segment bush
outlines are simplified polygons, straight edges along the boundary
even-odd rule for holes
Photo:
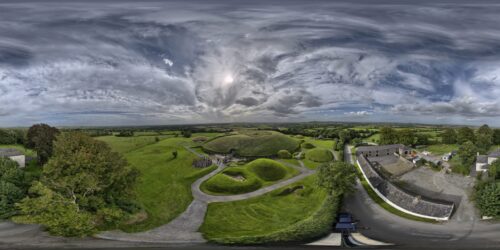
[[[258,159],[248,163],[247,168],[251,171],[255,173],[258,177],[266,181],[276,181],[281,179],[285,177],[287,172],[285,168],[281,163],[268,159]]]
[[[278,150],[277,156],[282,159],[290,159],[292,157],[291,153],[287,150],[280,150],[279,152]]]
[[[317,149],[312,149],[306,152],[306,156],[305,157],[310,160],[316,162],[325,162],[332,161],[333,159],[333,155],[330,150],[319,148],[315,148]]]
[[[324,201],[320,208],[311,216],[289,227],[268,235],[235,237],[227,238],[220,238],[211,240],[211,241],[222,244],[240,244],[251,245],[269,243],[298,242],[303,242],[319,238],[329,233],[335,220],[338,211],[340,199],[334,196],[330,196],[324,200]]]
[[[307,142],[306,142],[302,144],[302,148],[307,149],[311,149],[316,147],[311,143]]]

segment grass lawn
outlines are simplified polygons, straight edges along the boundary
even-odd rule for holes
[[[328,162],[333,160],[333,155],[330,150],[323,148],[315,148],[307,151],[305,155],[305,158],[311,161],[324,163],[322,162]]]
[[[315,169],[322,164],[324,163],[316,162],[312,161],[306,158],[302,160],[304,164],[306,167],[311,169]]]
[[[422,151],[425,150],[429,151],[432,154],[438,156],[448,153],[454,150],[458,150],[459,146],[458,144],[438,144],[434,145],[430,145],[424,148],[422,148]]]
[[[236,135],[224,136],[211,140],[203,144],[203,148],[211,152],[222,153],[228,153],[233,149],[239,156],[271,156],[276,155],[279,150],[287,150],[292,153],[298,149],[300,141],[289,136],[273,131],[243,131]]]
[[[203,169],[199,169],[192,167],[192,162],[196,157],[194,154],[186,150],[182,145],[195,145],[190,138],[168,136],[158,136],[163,139],[157,143],[154,136],[124,137],[105,136],[97,139],[107,142],[115,151],[122,152],[129,163],[141,172],[139,181],[135,188],[136,194],[136,202],[144,208],[148,215],[147,219],[133,224],[120,225],[120,229],[129,232],[134,232],[148,230],[167,223],[175,218],[185,210],[192,201],[192,196],[190,186],[195,180],[217,168],[214,166]],[[173,159],[172,151],[178,151],[177,159]],[[215,132],[212,136],[216,136]]]
[[[315,185],[315,175],[306,178],[296,183],[261,196],[241,201],[209,204],[207,213],[204,223],[200,229],[206,239],[210,239],[244,236],[265,235],[285,228],[311,216],[319,207],[326,196],[326,193]],[[287,189],[300,186],[304,185],[304,189],[295,191],[290,193],[282,193]]]
[[[380,139],[380,134],[378,133],[375,134],[365,139],[364,141],[377,143]]]
[[[254,191],[262,187],[265,187],[273,184],[279,181],[293,177],[299,173],[296,169],[286,166],[279,162],[265,158],[255,160],[243,166],[231,167],[203,182],[200,188],[205,193],[216,195],[229,195],[246,193]]]
[[[26,149],[23,145],[17,144],[12,144],[8,145],[2,144],[1,146],[0,144],[0,148],[13,148],[18,150],[22,152],[27,156],[35,157],[37,153],[30,149]]]

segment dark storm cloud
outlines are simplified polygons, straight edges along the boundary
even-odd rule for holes
[[[422,117],[449,115],[451,121],[489,122],[499,126],[500,88],[500,6],[492,4],[386,4],[380,5],[344,2],[317,1],[313,3],[297,1],[281,4],[277,2],[189,1],[169,2],[90,2],[86,3],[50,2],[36,5],[32,3],[0,3],[0,125],[21,125],[41,121],[65,124],[152,124],[227,121],[260,121],[275,117],[286,119],[369,119],[373,121],[418,121]]]

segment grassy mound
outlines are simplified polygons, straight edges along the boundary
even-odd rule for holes
[[[311,149],[316,147],[311,143],[309,142],[304,142],[301,146],[303,147],[301,148],[307,149]]]
[[[251,192],[263,187],[271,185],[280,180],[287,179],[298,174],[299,171],[293,168],[285,166],[279,162],[269,159],[258,159],[242,166],[235,166],[229,167],[222,172],[210,178],[201,185],[201,190],[206,193],[216,195],[231,195]]]
[[[277,154],[279,158],[284,159],[290,159],[292,156],[290,152],[286,150],[279,150]]]
[[[306,152],[306,159],[316,162],[327,162],[333,160],[333,156],[331,152],[329,150],[321,148],[314,148],[316,149],[312,149]]]
[[[234,167],[227,170],[220,174],[218,174],[208,180],[202,184],[201,189],[204,191],[209,191],[206,193],[231,194],[237,194],[246,193],[254,191],[258,189],[262,186],[262,183],[255,175],[244,168],[238,167]],[[238,177],[243,177],[240,179],[236,178]]]
[[[254,131],[250,132],[240,132],[239,134],[220,137],[206,142],[203,146],[203,149],[209,152],[220,153],[228,153],[233,152],[240,156],[274,156],[281,150],[286,150],[290,152],[293,152],[297,150],[299,146],[299,141],[281,133],[270,131]]]
[[[247,168],[254,173],[261,179],[267,181],[276,181],[284,178],[287,173],[286,168],[280,163],[273,160],[267,159],[257,159],[247,164]]]

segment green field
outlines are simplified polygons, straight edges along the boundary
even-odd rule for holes
[[[229,167],[221,173],[217,174],[201,184],[201,190],[207,193],[217,195],[229,195],[246,193],[254,191],[262,187],[268,186],[273,184],[280,180],[287,179],[298,174],[298,170],[286,166],[279,162],[268,159],[257,159],[243,166]]]
[[[141,173],[138,184],[135,188],[136,194],[136,202],[144,209],[147,214],[147,218],[134,223],[130,222],[121,226],[120,229],[129,232],[143,231],[166,224],[184,211],[192,201],[191,185],[195,180],[208,173],[214,170],[215,166],[204,169],[199,169],[192,167],[192,162],[196,157],[194,154],[186,150],[182,145],[195,145],[190,138],[165,136],[160,142],[155,142],[155,136],[123,137],[106,136],[97,138],[97,139],[105,141],[116,151],[123,152],[125,157],[131,165],[138,169]],[[178,156],[174,160],[172,152],[177,150]],[[210,134],[211,138],[218,134]]]
[[[332,161],[333,159],[333,155],[331,151],[327,149],[321,148],[313,148],[315,149],[308,150],[306,153],[305,158],[311,161],[315,162],[319,162],[323,163],[325,162]]]
[[[15,144],[17,145],[0,145],[0,148],[13,148],[18,150],[22,152],[27,156],[35,157],[37,153],[29,149],[26,149],[23,145],[19,145]]]
[[[299,146],[299,140],[277,132],[271,131],[262,131],[250,130],[248,131],[240,131],[238,134],[220,137],[209,141],[204,144],[203,145],[204,150],[216,153],[229,153],[233,151],[240,156],[256,156],[260,157],[265,156],[275,156],[279,150],[287,150],[290,152],[295,152]]]
[[[326,196],[326,193],[315,186],[315,175],[307,177],[303,180],[261,196],[241,201],[221,203],[213,203],[209,204],[207,214],[204,223],[200,229],[206,239],[212,240],[219,238],[226,238],[244,236],[264,235],[272,233],[285,228],[307,218],[317,210]],[[302,186],[305,188],[291,191],[292,188]]]
[[[448,153],[454,150],[458,150],[459,146],[458,144],[438,144],[434,145],[430,145],[425,147],[421,149],[422,151],[424,150],[428,151],[432,154],[438,156]]]

